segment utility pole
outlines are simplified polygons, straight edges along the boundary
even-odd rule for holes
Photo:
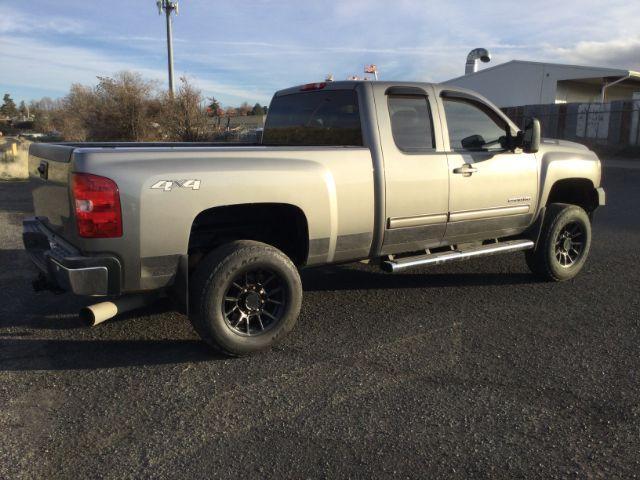
[[[173,60],[172,31],[172,24],[171,15],[174,10],[176,15],[178,15],[178,0],[157,0],[157,5],[160,16],[164,11],[166,18],[167,46],[168,58],[168,82],[170,95],[174,95],[174,83]]]

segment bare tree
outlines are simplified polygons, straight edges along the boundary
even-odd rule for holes
[[[155,82],[144,80],[139,74],[128,72],[121,72],[112,77],[98,77],[98,86],[92,87],[75,84],[71,86],[69,94],[59,101],[53,101],[47,98],[31,103],[37,129],[46,133],[55,130],[61,133],[65,140],[74,141],[138,141],[151,140],[157,134],[153,127],[153,117],[160,111]]]
[[[186,141],[201,141],[206,140],[211,133],[208,127],[207,112],[201,91],[190,84],[187,78],[181,76],[178,91],[173,95],[169,94],[165,94],[162,100],[163,107],[158,122],[169,140]]]
[[[152,128],[149,114],[154,99],[156,86],[155,82],[144,80],[140,74],[125,71],[117,74],[112,78],[108,77],[98,77],[100,83],[94,88],[95,103],[93,107],[87,106],[91,122],[89,126],[92,139],[103,140],[140,141],[149,138]]]
[[[31,101],[29,105],[30,112],[34,119],[34,129],[39,132],[50,133],[55,130],[54,122],[62,116],[63,100],[59,99],[54,100],[49,97],[43,97],[43,99]]]
[[[239,108],[238,109],[239,114],[243,116],[247,116],[252,110],[252,108],[247,102],[243,102]]]
[[[177,141],[206,141],[216,137],[229,128],[232,116],[245,115],[260,106],[250,107],[246,102],[238,109],[230,107],[223,111],[214,99],[207,102],[200,91],[185,78],[181,78],[179,88],[173,96],[159,91],[156,82],[145,80],[138,73],[121,72],[111,77],[98,77],[98,84],[94,87],[75,84],[64,98],[56,100],[45,98],[30,103],[30,109],[34,116],[36,128],[43,133],[59,132],[66,141],[151,141],[159,139]],[[212,113],[219,116],[215,120],[210,117]]]
[[[62,99],[60,110],[54,112],[52,116],[52,121],[53,127],[56,131],[60,132],[64,139],[70,141],[84,141],[96,139],[93,137],[94,131],[99,127],[95,123],[95,115],[97,99],[92,88],[78,84],[72,84],[69,94]]]

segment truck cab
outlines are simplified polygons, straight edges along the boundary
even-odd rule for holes
[[[491,238],[515,235],[525,230],[532,222],[538,197],[538,164],[534,153],[507,147],[507,136],[516,137],[518,130],[504,114],[485,99],[461,90],[452,90],[435,85],[373,86],[373,93],[377,108],[385,173],[386,207],[386,221],[382,252],[392,254],[416,248],[430,248],[463,242],[481,237]]]

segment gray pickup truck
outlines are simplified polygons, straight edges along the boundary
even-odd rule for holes
[[[584,265],[590,247],[592,214],[605,200],[599,158],[581,144],[540,139],[540,123],[533,118],[522,131],[488,100],[465,89],[424,83],[353,81],[309,84],[276,92],[272,101],[260,144],[100,143],[32,144],[29,157],[35,217],[24,220],[23,237],[25,248],[41,272],[34,286],[108,298],[83,310],[80,314],[92,325],[166,294],[173,298],[179,310],[187,314],[201,337],[220,352],[230,355],[245,355],[271,346],[295,326],[303,298],[299,268],[368,259],[388,272],[505,252],[523,251],[530,270],[546,280],[561,281],[574,277]]]

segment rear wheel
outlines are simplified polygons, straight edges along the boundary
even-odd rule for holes
[[[270,245],[253,241],[235,241],[218,248],[204,258],[192,276],[190,290],[190,318],[196,330],[204,340],[217,350],[231,356],[247,355],[272,346],[294,327],[301,307],[302,289],[297,269],[286,255]]]
[[[575,205],[561,204],[551,204],[547,209],[544,222],[538,243],[535,249],[526,252],[526,262],[533,273],[547,280],[554,281],[563,281],[568,280],[576,276],[584,266],[589,252],[591,241],[591,225],[589,217],[583,208]]]

